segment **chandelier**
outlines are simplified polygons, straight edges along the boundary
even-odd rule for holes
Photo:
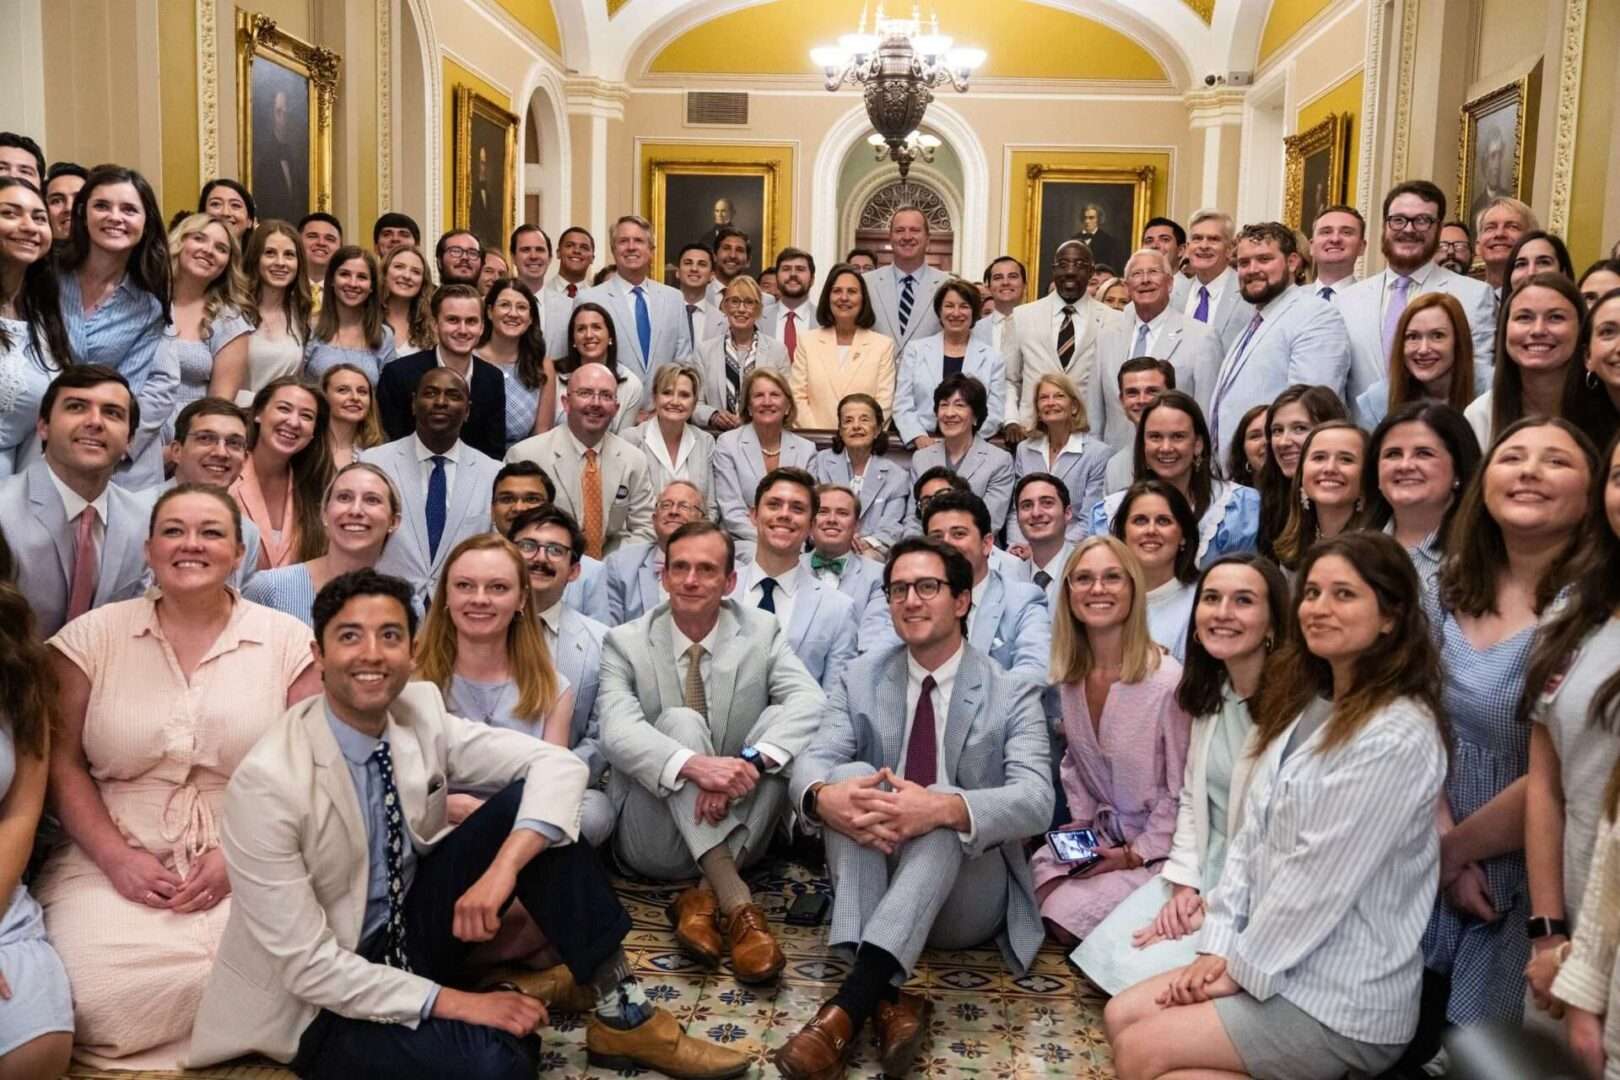
[[[926,27],[916,4],[909,19],[887,17],[880,2],[871,33],[867,29],[867,12],[864,6],[857,32],[840,36],[837,46],[817,47],[810,52],[813,62],[824,70],[827,90],[836,91],[848,81],[863,84],[866,110],[875,131],[868,141],[877,149],[878,160],[888,157],[897,163],[902,179],[915,160],[931,161],[939,141],[935,136],[918,132],[934,88],[948,83],[959,92],[966,92],[972,71],[984,63],[986,55],[982,49],[953,47],[952,38],[939,33],[937,12]]]

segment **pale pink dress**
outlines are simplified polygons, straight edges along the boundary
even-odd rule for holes
[[[1095,877],[1063,879],[1043,900],[1040,914],[1082,939],[1121,902],[1153,876],[1169,853],[1175,828],[1191,723],[1174,698],[1183,668],[1170,656],[1163,655],[1157,670],[1138,683],[1115,682],[1105,701],[1100,730],[1094,729],[1082,684],[1060,684],[1058,691],[1067,746],[1060,764],[1060,776],[1073,824],[1092,827],[1106,843],[1126,843],[1147,865],[1139,869],[1107,872]],[[1044,843],[1031,860],[1035,887],[1066,877],[1069,868],[1053,859]]]
[[[183,878],[197,858],[218,845],[217,823],[230,773],[266,729],[284,713],[288,689],[311,662],[311,631],[298,619],[237,598],[232,617],[187,684],[157,620],[154,589],[145,597],[103,606],[69,623],[48,643],[86,674],[92,686],[82,732],[84,754],[109,814],[132,845],[142,847]],[[102,1067],[161,1070],[178,1068],[231,906],[228,898],[205,912],[178,914],[126,901],[84,851],[70,841],[52,851],[33,890],[44,911],[48,935],[68,970],[75,1006],[77,1058]]]

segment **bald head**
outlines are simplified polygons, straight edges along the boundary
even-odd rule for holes
[[[601,363],[587,363],[575,370],[568,379],[565,404],[568,427],[580,441],[590,448],[597,445],[610,427],[618,411],[617,391],[618,381],[614,373]]]

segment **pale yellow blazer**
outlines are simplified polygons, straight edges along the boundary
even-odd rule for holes
[[[866,393],[878,401],[883,410],[886,424],[892,410],[897,374],[893,339],[872,330],[856,329],[847,360],[840,362],[836,334],[834,328],[820,328],[800,335],[792,364],[791,385],[797,412],[795,427],[802,429],[837,429],[837,403],[851,393]]]

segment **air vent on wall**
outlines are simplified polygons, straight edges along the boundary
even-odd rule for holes
[[[748,94],[744,92],[691,91],[686,94],[686,123],[697,125],[731,125],[746,126],[748,122]]]

